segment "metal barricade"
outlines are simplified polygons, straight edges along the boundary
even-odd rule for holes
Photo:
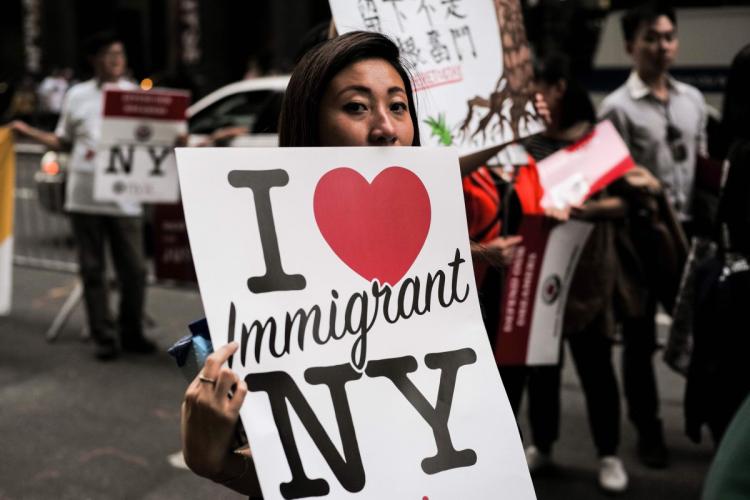
[[[47,270],[70,272],[76,272],[78,267],[72,234],[68,217],[59,211],[50,210],[46,207],[61,207],[63,194],[61,185],[56,186],[48,184],[38,185],[35,181],[45,149],[42,145],[20,143],[15,145],[16,159],[16,175],[14,221],[14,264]],[[79,282],[68,296],[45,334],[47,341],[55,340],[82,298],[82,286]],[[84,330],[83,337],[88,334]]]
[[[72,234],[68,218],[63,214],[47,210],[41,202],[40,195],[51,199],[52,204],[61,205],[61,200],[54,199],[62,196],[62,190],[52,189],[50,185],[36,185],[34,178],[40,167],[40,162],[45,150],[42,145],[16,143],[16,178],[14,228],[14,264],[49,270],[76,272],[78,267]]]

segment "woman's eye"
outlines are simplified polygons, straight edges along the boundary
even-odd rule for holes
[[[391,110],[394,112],[399,113],[403,113],[407,111],[408,109],[407,104],[403,102],[396,102],[391,104]]]
[[[348,102],[350,103],[346,103],[343,107],[344,111],[345,111],[349,113],[357,113],[361,112],[366,111],[366,108],[364,104],[357,102]]]

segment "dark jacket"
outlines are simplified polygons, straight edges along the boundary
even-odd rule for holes
[[[618,180],[609,188],[612,193],[624,198],[629,203],[629,216],[619,223],[615,237],[615,247],[618,259],[618,277],[615,289],[615,306],[619,318],[638,318],[646,314],[648,301],[654,298],[669,312],[673,309],[683,269],[688,253],[688,245],[682,228],[664,195],[650,195],[630,186],[623,180]]]

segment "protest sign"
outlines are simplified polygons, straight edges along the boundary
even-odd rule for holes
[[[619,177],[635,165],[627,147],[610,121],[606,120],[597,125],[593,131],[576,143],[547,157],[538,164],[539,177],[544,193],[541,203],[543,207],[563,208],[570,205],[578,205]]]
[[[107,201],[173,202],[179,199],[179,189],[173,149],[177,136],[186,131],[185,114],[189,101],[189,92],[156,89],[147,91],[128,91],[115,88],[105,88],[102,127],[94,181],[94,196],[96,200]]]
[[[502,300],[495,352],[496,361],[501,365],[545,365],[558,364],[563,321],[568,291],[581,253],[592,228],[592,224],[579,221],[571,221],[556,225],[543,216],[524,216],[519,231],[523,239],[515,251],[512,262],[508,269]]]
[[[499,486],[509,499],[535,499],[515,420],[500,380],[482,321],[472,270],[456,152],[442,148],[358,148],[204,148],[176,150],[182,196],[197,277],[214,347],[238,340],[240,347],[227,364],[248,383],[249,391],[241,412],[264,495],[267,499],[314,497],[378,499],[389,498],[496,498]]]
[[[196,283],[196,278],[182,206],[179,202],[174,204],[158,204],[153,207],[153,216],[154,276],[159,281],[173,281],[183,283]]]
[[[13,145],[13,136],[9,128],[0,128],[0,316],[10,313],[12,298],[13,245],[13,224],[15,185],[15,153]]]
[[[331,11],[339,34],[357,30],[376,31],[388,36],[398,44],[402,55],[413,69],[422,143],[432,145],[455,145],[464,154],[480,151],[544,130],[533,105],[532,79],[533,73],[519,0],[424,0],[409,2],[394,0],[330,0]]]

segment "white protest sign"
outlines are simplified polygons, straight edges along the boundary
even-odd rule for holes
[[[94,179],[94,198],[103,201],[172,202],[179,200],[179,188],[173,149],[177,136],[186,131],[185,114],[189,101],[189,92],[155,89],[147,91],[122,90],[115,88],[105,88],[101,136]]]
[[[463,155],[512,141],[543,130],[543,126],[534,109],[531,86],[533,73],[519,0],[329,0],[331,10],[339,34],[357,30],[376,31],[390,37],[400,48],[402,56],[411,66],[413,71],[422,143],[428,145],[455,145]]]
[[[241,411],[265,499],[314,497],[346,498],[495,499],[500,488],[509,499],[535,499],[513,412],[507,401],[482,322],[473,276],[456,151],[443,148],[359,148],[202,148],[177,150],[178,168],[189,236],[205,311],[215,349],[235,339],[241,347],[229,362],[251,389]]]
[[[544,207],[562,208],[566,206],[579,204],[621,176],[635,165],[627,147],[610,121],[606,120],[597,125],[592,132],[576,143],[549,156],[538,163],[539,179],[545,192],[540,204]]]
[[[569,221],[563,224],[552,225],[547,217],[539,216],[524,216],[518,233],[524,238],[516,250],[508,270],[502,300],[495,352],[496,361],[502,365],[549,365],[559,363],[560,344],[565,307],[570,286],[579,258],[594,225],[579,221]]]

